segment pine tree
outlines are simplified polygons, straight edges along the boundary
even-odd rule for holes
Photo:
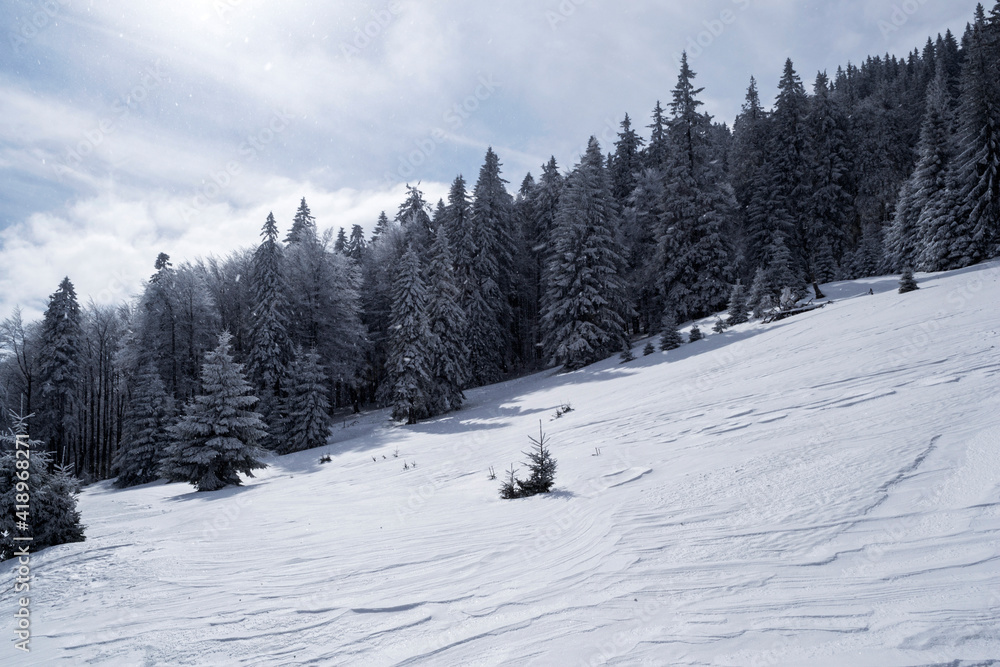
[[[745,270],[754,270],[766,263],[766,255],[773,233],[769,201],[772,194],[769,187],[771,173],[768,158],[769,133],[768,116],[762,107],[755,79],[751,78],[744,105],[734,124],[734,135],[731,161],[734,192],[740,207],[742,222],[743,261]]]
[[[804,282],[808,253],[808,235],[805,226],[809,218],[806,207],[811,189],[809,178],[807,118],[808,110],[808,98],[791,60],[787,59],[779,87],[779,92],[771,119],[772,127],[769,159],[773,166],[769,187],[771,191],[772,229],[783,234],[785,243],[790,253],[789,269],[795,276],[796,282]]]
[[[747,299],[747,306],[756,318],[760,318],[770,307],[769,301],[774,290],[768,278],[768,274],[764,267],[759,267],[756,272]]]
[[[432,241],[433,230],[429,213],[429,206],[424,199],[423,194],[419,188],[406,184],[407,195],[405,201],[399,206],[395,220],[406,232],[411,245],[423,256]]]
[[[250,349],[247,358],[247,367],[255,388],[274,395],[280,395],[291,349],[287,328],[287,304],[283,279],[283,261],[282,248],[277,242],[278,231],[274,217],[270,212],[260,234],[264,238],[253,255],[251,280],[251,315],[253,323]]]
[[[406,424],[413,424],[430,415],[434,393],[431,363],[431,352],[433,344],[428,318],[427,291],[421,275],[419,258],[411,247],[401,259],[393,289],[389,347],[387,362],[388,381],[392,393],[393,419],[406,420]]]
[[[648,342],[643,349],[643,356],[649,356],[655,352],[655,348],[652,342]]]
[[[700,329],[696,324],[691,329],[689,333],[689,342],[693,343],[703,339],[703,335]]]
[[[733,325],[741,324],[749,321],[747,298],[745,289],[741,281],[737,281],[730,292],[728,308],[728,324]]]
[[[557,466],[557,462],[552,456],[548,446],[548,439],[542,430],[540,422],[539,435],[537,439],[529,436],[529,440],[533,446],[529,451],[523,452],[528,458],[529,462],[527,466],[530,472],[529,478],[524,481],[518,481],[519,490],[522,497],[545,493],[549,493],[554,485],[554,479]]]
[[[511,351],[511,298],[515,291],[513,278],[514,248],[512,235],[514,226],[513,200],[505,187],[506,182],[501,176],[499,157],[489,147],[473,193],[469,228],[471,236],[457,245],[459,256],[462,260],[472,249],[471,262],[465,284],[462,303],[467,319],[466,343],[470,352],[470,382],[474,387],[499,381],[506,371]]]
[[[609,165],[613,195],[620,206],[624,206],[636,183],[636,176],[641,170],[641,153],[643,141],[631,126],[631,121],[627,113],[621,124],[621,130],[618,134],[619,138],[615,145],[615,153]]]
[[[276,447],[276,451],[283,454],[318,447],[324,445],[329,435],[331,421],[326,388],[324,384],[325,378],[318,354],[313,349],[307,352],[298,346],[290,368],[287,397],[283,402],[283,412],[286,418],[282,429],[282,436]]]
[[[469,354],[463,335],[466,329],[465,313],[459,305],[460,293],[455,281],[451,253],[445,228],[439,226],[431,251],[427,274],[429,290],[428,314],[431,346],[431,372],[434,383],[434,392],[432,400],[432,413],[437,414],[459,409],[464,399],[463,388],[469,379],[465,364]]]
[[[84,528],[81,524],[75,496],[78,491],[77,484],[68,474],[65,468],[57,467],[55,472],[49,472],[51,460],[41,441],[22,438],[20,446],[15,443],[16,435],[27,436],[27,425],[21,417],[14,417],[14,429],[0,437],[0,561],[9,559],[27,543],[32,554],[51,546],[67,543],[84,541]],[[31,503],[24,502],[25,488],[19,485],[27,484]],[[30,536],[32,542],[23,542],[14,538]],[[18,525],[23,521],[27,528]],[[26,441],[29,449],[23,448]],[[22,453],[29,451],[27,458]]]
[[[643,155],[644,163],[647,168],[654,168],[662,172],[665,168],[670,152],[669,142],[666,129],[667,125],[664,112],[658,100],[652,114],[652,123],[648,127],[651,131],[650,141]]]
[[[725,178],[720,158],[713,143],[711,117],[697,109],[704,104],[696,98],[702,90],[694,88],[695,73],[689,69],[685,53],[673,95],[669,135],[672,150],[666,169],[666,195],[659,237],[658,257],[661,291],[664,301],[672,303],[682,318],[711,312],[724,304],[728,290],[730,266],[725,231],[732,224],[737,205],[731,187]]]
[[[725,332],[729,327],[725,320],[721,318],[717,318],[716,322],[713,325],[713,331],[720,334]]]
[[[636,358],[632,348],[632,344],[630,340],[626,339],[622,346],[622,350],[619,358],[620,358],[621,363],[627,363],[635,360]]]
[[[660,292],[657,276],[657,237],[664,212],[664,202],[666,195],[662,172],[648,167],[637,175],[636,184],[623,212],[623,241],[626,263],[625,276],[629,302],[636,309],[638,321],[635,327],[637,331],[651,332],[657,330],[662,308]]]
[[[672,308],[668,308],[664,313],[661,324],[660,347],[661,351],[667,351],[679,348],[683,344],[683,340],[679,331],[676,316]]]
[[[345,248],[346,254],[355,261],[361,263],[364,259],[367,248],[363,227],[359,224],[354,224]]]
[[[592,136],[585,155],[569,177],[561,197],[552,243],[552,253],[547,274],[549,282],[543,303],[543,333],[544,347],[553,363],[561,365],[567,370],[574,370],[606,357],[621,349],[628,306],[625,301],[625,286],[620,277],[623,261],[614,202],[598,141]]]
[[[298,208],[293,220],[293,224],[284,241],[287,245],[296,244],[305,242],[311,239],[315,239],[317,235],[315,218],[313,217],[304,197],[303,197]]]
[[[374,244],[388,232],[391,226],[390,222],[385,212],[386,211],[381,211],[377,220],[376,225],[371,238],[371,243]]]
[[[83,337],[80,309],[72,282],[67,276],[61,282],[56,292],[51,295],[42,323],[42,344],[39,356],[39,381],[41,388],[41,407],[37,418],[39,439],[45,441],[57,464],[66,463],[68,452],[75,440],[80,400],[78,393],[82,383],[81,364]]]
[[[338,232],[334,246],[334,252],[345,253],[346,251],[348,241],[346,232],[344,228],[340,227]]]
[[[939,60],[938,72],[927,89],[926,104],[918,148],[918,162],[910,178],[902,187],[894,219],[886,238],[887,262],[893,269],[911,265],[920,260],[926,243],[926,255],[929,259],[935,253],[938,222],[948,218],[942,215],[941,205],[945,201],[952,146],[951,129],[952,120],[943,60]]]
[[[903,271],[900,279],[898,292],[902,294],[917,290],[919,288],[914,277],[912,269],[906,266]]]
[[[833,280],[837,271],[834,255],[842,254],[845,247],[849,227],[855,217],[851,176],[853,169],[853,156],[850,144],[851,128],[849,119],[831,90],[826,73],[819,73],[814,86],[815,93],[806,121],[808,134],[807,161],[809,172],[807,179],[811,187],[810,195],[805,207],[808,217],[805,227],[807,282],[823,283]]]
[[[113,462],[113,469],[117,477],[115,484],[119,489],[154,481],[159,477],[161,460],[170,442],[167,429],[173,416],[174,407],[172,398],[167,395],[165,387],[151,358],[147,358],[141,365],[136,375],[130,381],[131,385],[122,428],[122,440]]]
[[[166,452],[161,471],[170,481],[190,482],[200,491],[213,491],[228,485],[241,485],[240,472],[253,478],[253,470],[266,467],[259,459],[265,452],[259,445],[266,433],[260,414],[252,410],[257,401],[244,375],[242,365],[234,362],[230,353],[231,336],[226,331],[219,336],[218,347],[206,354],[201,376],[203,391],[185,406],[185,415],[170,429],[174,440]]]

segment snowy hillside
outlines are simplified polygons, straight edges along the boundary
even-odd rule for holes
[[[0,654],[0,664],[167,664],[728,665],[878,665],[984,664],[1000,655],[1000,263],[919,278],[920,291],[899,296],[894,277],[825,286],[834,304],[776,324],[745,324],[668,354],[658,353],[621,366],[615,358],[567,375],[550,372],[470,392],[466,410],[415,426],[387,428],[383,412],[338,425],[325,448],[277,458],[245,487],[198,494],[188,485],[159,483],[117,492],[107,482],[86,489],[80,499],[88,541],[50,549],[33,558],[32,651],[25,659],[11,649]],[[520,460],[541,419],[558,462],[556,494],[503,502],[486,474]],[[566,403],[574,409],[557,420],[553,414]]]

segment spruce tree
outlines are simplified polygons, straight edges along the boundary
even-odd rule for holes
[[[652,122],[648,127],[651,131],[650,140],[643,155],[645,167],[656,169],[662,172],[665,168],[670,152],[669,140],[667,134],[667,124],[664,111],[658,100],[652,113]]]
[[[615,204],[598,142],[592,136],[585,154],[568,179],[561,197],[552,243],[552,252],[547,273],[549,281],[543,304],[543,337],[545,350],[552,362],[569,370],[577,369],[606,357],[621,349],[624,336],[625,316],[629,310],[625,300],[625,285],[621,278],[623,262]]]
[[[367,248],[367,244],[365,239],[364,230],[360,224],[354,224],[345,248],[346,254],[357,262],[363,262]]]
[[[466,280],[462,303],[467,319],[466,343],[470,352],[470,380],[473,387],[499,381],[506,371],[511,351],[511,298],[514,292],[514,242],[512,237],[514,226],[513,199],[506,189],[506,182],[501,175],[499,157],[489,147],[474,190],[469,225],[471,236],[457,246],[461,257],[472,250],[471,264],[468,268],[469,276]]]
[[[769,186],[771,174],[768,158],[769,131],[768,116],[762,106],[755,79],[751,78],[743,107],[734,124],[734,135],[731,159],[732,169],[732,182],[738,203],[743,227],[742,233],[745,270],[753,270],[766,264],[766,255],[773,233],[769,202],[772,194]]]
[[[683,340],[679,331],[675,313],[672,308],[668,308],[664,313],[661,323],[660,348],[663,352],[679,348],[683,344]]]
[[[900,279],[898,292],[902,294],[917,290],[919,287],[914,277],[912,269],[906,266],[903,271]]]
[[[431,348],[431,371],[434,384],[432,403],[432,412],[438,414],[459,409],[464,399],[463,388],[468,381],[468,372],[465,366],[469,353],[463,335],[466,329],[465,313],[459,305],[460,292],[456,284],[448,238],[444,228],[439,226],[431,251],[427,274],[429,293],[428,312]]]
[[[77,431],[80,403],[79,393],[82,383],[82,355],[83,335],[80,310],[73,283],[66,277],[61,282],[56,292],[51,295],[43,318],[41,336],[42,342],[38,360],[41,404],[36,421],[38,425],[37,436],[46,443],[56,464],[66,463],[68,451],[74,443]]]
[[[621,363],[627,363],[635,360],[636,359],[635,355],[633,351],[632,344],[630,340],[626,339],[622,346],[622,350],[619,358],[620,358]]]
[[[407,233],[407,237],[412,247],[416,248],[422,257],[429,247],[432,240],[432,223],[429,213],[429,206],[424,199],[423,194],[419,188],[406,184],[407,196],[403,203],[399,206],[395,220]]]
[[[315,218],[313,217],[304,197],[303,197],[293,219],[293,224],[284,241],[287,244],[293,244],[302,243],[316,238],[317,235]]]
[[[427,292],[421,273],[419,259],[412,247],[403,255],[393,287],[393,295],[389,335],[390,335],[387,362],[388,382],[391,390],[392,417],[397,420],[405,420],[407,424],[414,424],[431,414],[434,392],[431,363],[432,350],[435,343],[432,339],[428,317]]]
[[[51,460],[41,441],[22,438],[20,447],[16,443],[16,435],[27,436],[27,425],[21,417],[14,417],[14,426],[11,432],[0,435],[0,562],[9,559],[25,545],[29,545],[31,554],[58,544],[84,541],[84,528],[81,524],[76,498],[78,487],[65,468],[57,467],[54,473],[49,471]],[[18,537],[32,537],[30,542],[14,539]],[[26,503],[24,497],[27,492],[31,501]],[[26,459],[23,451],[30,452]]]
[[[284,423],[280,440],[275,448],[280,453],[289,453],[322,446],[327,442],[331,423],[325,378],[318,354],[313,350],[306,351],[298,347],[290,367],[287,396],[283,402]]]
[[[156,367],[151,358],[147,358],[140,366],[136,375],[130,379],[130,389],[126,406],[122,430],[122,440],[113,462],[113,470],[117,477],[115,484],[119,489],[154,481],[159,477],[161,460],[170,444],[168,429],[173,416],[174,408],[173,400],[168,395]]]
[[[391,226],[390,222],[385,212],[386,211],[381,211],[378,217],[371,239],[371,243],[374,244],[390,230]]]
[[[689,342],[693,343],[703,339],[704,337],[700,329],[696,324],[691,329],[689,333]]]
[[[659,237],[658,257],[661,292],[664,300],[672,303],[682,318],[711,312],[725,303],[730,276],[726,229],[731,226],[736,213],[736,202],[722,169],[722,160],[712,138],[713,130],[710,116],[698,110],[703,103],[698,99],[701,89],[694,88],[695,73],[689,68],[685,53],[670,107],[669,135],[672,151],[666,167],[666,195]]]
[[[334,252],[345,253],[347,248],[348,240],[346,232],[344,228],[340,227],[338,232],[334,246]]]
[[[278,231],[274,217],[270,212],[260,234],[264,239],[253,254],[252,273],[250,277],[252,330],[250,348],[247,357],[247,367],[255,388],[274,395],[280,395],[291,349],[287,328],[287,304],[283,279],[283,260],[282,249],[277,241]]]
[[[849,118],[830,88],[826,73],[819,73],[814,86],[814,94],[806,121],[808,136],[807,150],[808,178],[810,193],[805,208],[808,218],[804,226],[806,249],[807,282],[826,283],[834,279],[837,269],[834,254],[841,255],[845,247],[849,228],[855,217],[851,175],[854,161],[850,143],[851,129]]]
[[[621,130],[618,134],[618,140],[615,145],[615,152],[609,166],[613,195],[620,206],[624,206],[636,184],[636,176],[641,170],[641,153],[643,141],[632,127],[630,118],[627,113],[621,124]]]
[[[741,281],[737,281],[730,292],[728,308],[728,324],[733,325],[741,324],[749,321],[747,298],[745,289]]]
[[[939,60],[937,73],[927,89],[926,104],[918,148],[918,161],[912,175],[902,188],[894,219],[886,238],[887,263],[894,269],[912,265],[925,257],[929,263],[938,263],[934,255],[942,254],[941,249],[948,244],[947,240],[939,238],[939,232],[947,231],[939,226],[951,217],[942,205],[948,200],[948,175],[952,160],[952,116],[943,60]],[[943,246],[939,245],[939,240],[944,240]]]
[[[557,463],[548,447],[548,439],[542,430],[540,422],[539,435],[537,439],[529,436],[529,440],[533,446],[529,451],[522,453],[529,458],[527,466],[530,472],[528,479],[523,481],[518,481],[519,492],[522,497],[545,493],[549,493],[554,485],[554,478],[557,467]]]
[[[172,481],[189,482],[200,491],[213,491],[229,485],[241,485],[240,472],[253,478],[253,470],[266,467],[260,460],[265,452],[259,445],[266,433],[261,417],[253,408],[258,401],[244,375],[242,365],[234,362],[230,353],[231,334],[224,332],[219,337],[218,347],[206,354],[201,376],[203,391],[186,405],[184,416],[170,430],[174,438],[162,463],[162,474]]]

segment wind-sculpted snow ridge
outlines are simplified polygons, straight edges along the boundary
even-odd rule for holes
[[[156,483],[119,492],[106,483],[85,489],[80,501],[88,541],[55,547],[33,557],[31,654],[0,654],[0,664],[245,665],[296,664],[435,665],[995,665],[1000,651],[1000,262],[969,270],[918,276],[921,290],[900,296],[887,278],[823,286],[832,299],[828,307],[773,324],[746,323],[700,342],[619,365],[617,357],[566,375],[549,372],[469,392],[467,409],[411,427],[391,427],[384,412],[337,424],[326,447],[267,460],[270,466],[243,487],[198,494],[188,485]],[[554,494],[503,502],[487,472],[521,460],[540,419],[559,463]],[[13,609],[9,586],[0,607]]]

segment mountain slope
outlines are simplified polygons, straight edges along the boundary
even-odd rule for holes
[[[983,661],[1000,655],[1000,262],[962,271],[918,276],[920,291],[898,296],[893,278],[825,285],[833,304],[772,325],[752,324],[622,366],[612,359],[571,374],[546,373],[470,392],[467,410],[412,427],[387,428],[383,411],[338,426],[325,448],[279,458],[243,488],[197,494],[189,486],[156,484],[123,491],[96,484],[80,496],[89,541],[51,549],[34,557],[32,652],[26,661],[5,651],[0,662],[23,664],[528,664],[909,665]],[[519,461],[541,419],[559,464],[553,495],[502,502],[486,470]],[[564,403],[574,409],[556,420],[553,413]]]

